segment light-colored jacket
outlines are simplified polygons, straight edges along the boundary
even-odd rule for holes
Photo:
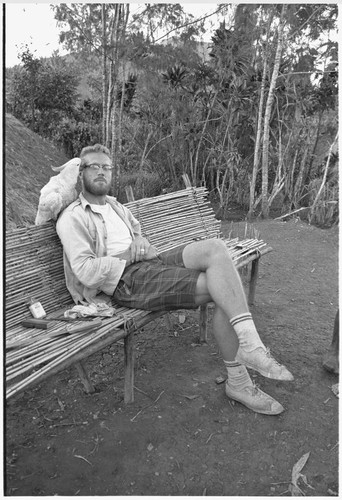
[[[91,303],[98,293],[103,292],[107,295],[112,296],[124,270],[126,260],[107,255],[107,232],[106,225],[102,216],[84,197],[81,193],[77,200],[70,204],[60,215],[57,222],[56,229],[63,246],[64,254],[64,268],[66,285],[75,303],[85,301]],[[113,197],[107,195],[106,200],[125,223],[129,229],[132,239],[141,234],[140,224],[130,211]]]

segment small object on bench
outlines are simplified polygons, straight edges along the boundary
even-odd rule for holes
[[[53,322],[59,321],[71,323],[75,323],[77,321],[93,321],[94,318],[90,317],[86,318],[77,318],[55,317],[47,317],[47,316],[43,319],[29,318],[21,322],[21,325],[27,328],[47,329],[53,325]],[[95,326],[94,322],[92,325]]]
[[[50,327],[52,323],[49,320],[32,318],[28,318],[28,319],[21,322],[21,325],[27,328],[32,328],[45,329],[45,330],[49,328],[49,325]]]
[[[72,317],[58,316],[54,317],[50,316],[47,316],[43,319],[47,319],[51,321],[62,321],[70,323],[72,323],[76,321],[93,321],[95,317],[96,316],[80,317],[75,317],[77,318]]]
[[[31,298],[28,303],[28,306],[31,313],[33,317],[37,319],[41,319],[45,317],[46,315],[46,313],[41,303],[33,298]]]
[[[86,323],[87,324],[73,325],[67,325],[64,329],[67,334],[72,334],[76,333],[85,332],[89,330],[91,330],[99,328],[102,324],[102,320],[100,318],[96,318],[91,321]]]

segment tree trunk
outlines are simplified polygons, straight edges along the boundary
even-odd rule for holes
[[[113,195],[117,196],[118,192],[120,171],[120,164],[118,160],[117,149],[117,107],[116,103],[118,84],[117,78],[118,70],[118,53],[119,31],[121,16],[121,8],[122,4],[115,4],[115,14],[113,26],[112,37],[113,50],[112,55],[113,66],[112,83],[113,95],[112,99],[113,103],[112,107],[111,124],[111,153],[114,170],[113,171],[112,185]]]
[[[268,185],[268,171],[269,151],[270,119],[274,97],[274,92],[278,75],[281,60],[281,56],[283,45],[283,35],[285,19],[285,14],[287,5],[283,5],[278,30],[278,39],[276,52],[273,71],[266,105],[264,121],[263,147],[262,160],[262,217],[267,218],[269,214]]]
[[[105,142],[107,146],[107,143],[109,148],[109,143],[110,143],[109,139],[110,131],[110,121],[112,109],[113,93],[113,82],[114,68],[114,64],[112,60],[110,61],[109,70],[109,75],[107,81],[108,90],[107,91],[107,96],[106,125],[106,131]]]
[[[314,159],[319,137],[321,123],[323,115],[323,112],[320,112],[317,125],[315,132],[315,137],[311,149],[311,153],[309,153],[310,147],[311,137],[310,139],[309,131],[307,132],[306,145],[298,174],[294,188],[294,191],[292,197],[292,203],[295,208],[298,208],[299,202],[302,198],[303,186],[307,183],[306,180],[309,176],[310,181],[310,173],[313,162]],[[309,157],[309,163],[307,167],[307,158]]]
[[[263,51],[263,70],[261,86],[260,91],[260,96],[256,137],[254,152],[253,166],[252,177],[250,184],[250,197],[249,210],[247,216],[248,220],[252,218],[255,205],[254,206],[255,198],[255,188],[257,175],[259,167],[260,155],[261,142],[262,128],[262,120],[264,104],[265,92],[265,87],[267,71],[268,64],[267,63],[268,58],[267,55],[267,45]],[[268,42],[270,26],[273,18],[273,10],[268,17],[267,27],[266,42]]]
[[[268,199],[268,206],[271,207],[272,203],[276,196],[280,193],[283,188],[285,184],[286,176],[285,171],[282,175],[283,167],[283,155],[282,132],[282,128],[281,123],[282,125],[281,119],[279,115],[279,109],[277,105],[278,115],[278,162],[277,171],[270,195]]]
[[[318,125],[317,123],[315,138],[312,149],[312,151],[309,158],[308,172],[310,172],[314,161],[317,147],[319,139],[320,133],[320,128],[323,117],[324,111],[321,111],[319,114]]]
[[[117,197],[118,190],[120,170],[120,166],[118,161],[117,150],[117,122],[116,118],[117,112],[116,98],[117,92],[117,82],[116,77],[113,86],[113,95],[114,93],[113,102],[111,120],[111,153],[114,170],[113,168],[113,177],[112,181],[113,195]]]
[[[125,82],[126,78],[125,71],[125,58],[122,58],[121,75],[121,100],[119,110],[117,127],[118,127],[117,141],[118,145],[117,149],[119,164],[121,163],[122,147],[122,125],[124,108],[125,92]],[[123,3],[122,8],[122,15],[124,18],[123,25],[120,38],[120,45],[123,46],[125,45],[126,31],[128,21],[129,13],[129,8],[130,8],[129,4],[126,4],[126,13],[125,10],[125,6]]]
[[[329,149],[329,152],[327,160],[325,167],[321,185],[317,193],[313,204],[310,210],[309,217],[309,223],[311,223],[312,218],[314,214],[314,210],[325,184],[327,176],[328,169],[330,162],[331,157],[334,146],[337,141],[338,137],[338,131],[337,133],[334,140]]]
[[[255,188],[257,175],[258,171],[260,154],[261,139],[262,129],[262,117],[264,104],[265,86],[267,67],[267,58],[265,53],[264,60],[263,71],[261,87],[260,92],[260,96],[258,116],[257,129],[255,147],[254,152],[253,167],[252,176],[250,184],[250,197],[249,210],[247,216],[248,219],[251,219],[253,215],[255,195]]]
[[[102,141],[104,145],[108,147],[107,133],[107,87],[108,82],[107,73],[107,52],[106,27],[107,19],[106,4],[102,4],[101,17],[102,15],[102,42],[103,46],[102,69]]]
[[[122,98],[119,106],[116,105],[119,84],[118,80],[119,60],[119,48],[123,48],[125,44],[126,30],[129,14],[129,4],[126,5],[126,12],[125,9],[125,4],[115,4],[115,19],[113,25],[113,39],[114,43],[113,54],[113,65],[114,69],[113,76],[113,98],[112,117],[111,122],[112,126],[111,137],[111,150],[114,169],[113,180],[113,192],[114,196],[118,195],[119,190],[121,154],[122,146],[122,121],[125,83],[124,67],[122,66],[122,72],[121,76],[122,80]]]

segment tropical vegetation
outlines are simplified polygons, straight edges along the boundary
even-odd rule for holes
[[[63,58],[56,54],[50,59],[36,58],[27,46],[21,49],[21,65],[6,70],[6,108],[36,132],[54,141],[70,156],[76,156],[84,145],[100,141],[111,149],[115,170],[113,192],[122,199],[125,185],[132,184],[137,197],[153,195],[182,187],[182,175],[186,174],[193,185],[206,185],[218,202],[219,215],[224,216],[231,202],[243,206],[249,218],[260,214],[267,218],[275,205],[282,214],[297,213],[307,218],[311,223],[330,225],[338,222],[338,111],[337,4],[223,4],[216,7],[220,21],[213,30],[208,48],[198,41],[204,29],[204,19],[198,21],[178,4],[145,4],[139,14],[130,14],[131,4],[56,4],[51,7],[60,28],[60,42],[71,54]]]

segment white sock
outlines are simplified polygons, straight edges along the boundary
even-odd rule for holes
[[[231,388],[240,391],[247,387],[254,385],[251,379],[245,366],[235,361],[230,362],[223,360],[226,367],[228,375],[228,383]]]
[[[247,312],[231,318],[230,322],[234,329],[239,341],[240,347],[244,349],[249,352],[259,347],[266,349],[260,338],[255,326],[251,313]]]

